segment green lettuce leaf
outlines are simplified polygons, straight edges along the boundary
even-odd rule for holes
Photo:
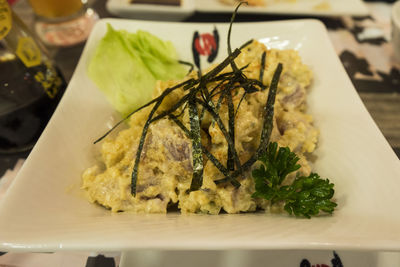
[[[185,68],[177,61],[177,53],[172,43],[168,41],[164,41],[149,33],[144,31],[139,31],[132,33],[122,30],[117,31],[108,24],[108,29],[106,34],[99,43],[89,63],[88,70],[88,75],[95,83],[105,95],[108,100],[114,107],[119,112],[123,115],[127,114],[151,100],[152,93],[157,80],[170,80],[181,79],[185,76],[186,72]]]

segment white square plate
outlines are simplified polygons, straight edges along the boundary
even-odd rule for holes
[[[327,16],[341,16],[346,15],[361,16],[365,16],[369,14],[369,12],[366,6],[362,0],[264,0],[266,4],[263,6],[243,6],[240,11],[242,13],[278,14],[304,15]],[[234,7],[220,2],[219,0],[196,0],[196,10],[202,12],[226,12],[231,13]]]
[[[361,102],[330,42],[325,27],[317,20],[299,20],[265,23],[238,23],[234,25],[232,35],[232,47],[237,47],[251,38],[258,39],[269,47],[297,49],[305,62],[314,72],[315,78],[309,97],[309,113],[313,114],[321,133],[315,169],[323,177],[327,177],[336,184],[337,209],[332,216],[326,216],[310,219],[298,219],[284,215],[256,214],[221,215],[217,216],[203,215],[156,214],[140,215],[125,213],[114,214],[98,206],[91,204],[82,197],[79,189],[82,171],[94,163],[93,151],[97,148],[91,143],[115,122],[115,113],[102,94],[86,74],[87,65],[96,45],[105,33],[108,22],[118,29],[125,29],[133,32],[139,29],[146,30],[165,40],[172,40],[182,60],[192,61],[192,38],[194,32],[211,33],[216,26],[220,36],[220,48],[217,61],[226,57],[226,37],[228,24],[185,24],[106,19],[97,23],[87,43],[75,72],[63,98],[50,122],[0,205],[0,251],[11,250],[51,251],[65,249],[71,250],[116,251],[142,248],[153,249],[363,249],[400,250],[400,215],[398,206],[400,202],[400,162]]]

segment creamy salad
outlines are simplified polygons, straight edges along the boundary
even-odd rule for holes
[[[141,155],[135,195],[131,193],[132,173],[137,151],[144,125],[153,105],[149,105],[129,118],[129,128],[119,132],[116,138],[106,138],[101,144],[101,161],[84,171],[82,178],[82,187],[89,201],[103,206],[114,212],[127,211],[137,213],[165,213],[170,209],[178,209],[183,213],[199,213],[218,214],[222,212],[232,213],[249,212],[260,210],[280,209],[282,207],[271,205],[268,200],[253,198],[255,184],[251,174],[251,169],[238,178],[241,187],[236,187],[229,183],[216,184],[215,181],[225,177],[208,158],[203,155],[203,164],[204,168],[202,186],[197,190],[190,190],[193,172],[192,141],[185,133],[171,118],[165,117],[150,124]],[[238,68],[248,65],[242,72],[249,78],[259,79],[260,69],[264,65],[263,84],[269,85],[278,63],[282,63],[283,69],[279,82],[276,98],[271,141],[277,142],[279,146],[288,147],[298,155],[301,168],[287,177],[284,183],[290,183],[297,174],[308,176],[311,171],[309,156],[317,146],[318,131],[313,124],[313,117],[306,113],[307,91],[312,82],[312,71],[302,62],[297,50],[287,50],[267,49],[264,44],[255,41],[246,46],[235,60]],[[231,94],[235,110],[235,146],[240,162],[244,163],[254,154],[260,142],[263,120],[262,116],[269,90],[262,90],[243,96],[244,92],[243,88],[238,88]],[[205,112],[201,122],[201,144],[221,162],[227,163],[227,142],[211,115]],[[181,87],[167,96],[157,111],[156,115],[170,108],[188,92]],[[158,97],[168,88],[182,81],[158,81],[152,97]],[[189,109],[180,108],[175,114],[181,113],[180,120],[185,127],[190,128]],[[221,102],[219,114],[225,126],[228,125],[228,106],[225,100]],[[211,93],[217,82],[206,84]],[[197,76],[197,72],[191,72],[184,80]],[[261,64],[262,53],[266,51],[265,64]],[[233,71],[231,66],[227,66],[221,73]],[[218,94],[212,100],[214,105],[218,105]]]

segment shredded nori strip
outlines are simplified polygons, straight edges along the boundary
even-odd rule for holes
[[[194,68],[194,64],[193,63],[180,60],[177,61],[180,63],[180,64],[190,66],[190,68],[188,72],[189,73],[191,73],[192,72]]]
[[[207,148],[202,145],[202,150],[203,152],[207,157],[221,173],[230,178],[230,175],[227,169],[216,159],[214,155],[207,150]],[[191,133],[175,115],[172,114],[168,116],[177,124],[177,126],[181,128],[186,135],[187,137],[191,138]],[[230,179],[233,186],[237,187],[236,188],[240,187],[240,183],[236,180],[232,179]]]
[[[263,116],[264,118],[263,127],[260,139],[260,143],[258,148],[255,154],[246,162],[242,166],[242,173],[237,170],[232,173],[230,177],[226,177],[222,179],[213,181],[217,184],[227,182],[236,177],[242,174],[243,171],[247,171],[257,160],[260,156],[266,149],[269,141],[273,126],[274,106],[278,85],[281,73],[283,68],[281,63],[279,63],[276,69],[272,79],[269,91],[268,96],[267,102],[264,108]]]
[[[235,132],[234,113],[234,109],[232,95],[230,90],[226,90],[228,91],[226,95],[227,102],[228,106],[228,130],[229,136],[233,143],[233,147],[235,147]],[[233,152],[230,145],[228,148],[227,167],[229,171],[233,171],[234,169]],[[236,167],[240,168],[240,164]]]
[[[231,149],[233,158],[235,162],[236,166],[240,167],[241,166],[237,152],[232,139],[231,139],[229,134],[224,125],[220,117],[214,110],[211,106],[206,103],[205,103],[199,99],[196,99],[196,102],[202,105],[210,114],[216,122],[218,126],[225,138],[227,142],[228,146]]]
[[[256,153],[258,159],[261,153],[266,151],[269,141],[273,126],[274,107],[277,90],[280,77],[283,68],[282,63],[278,63],[274,74],[271,83],[268,96],[267,102],[264,108],[264,122],[262,131],[261,136],[261,141],[258,149]]]
[[[130,113],[116,124],[102,136],[95,141],[94,140],[94,144],[95,144],[101,141],[106,137],[122,123],[132,116],[132,115],[141,110],[160,100],[161,100],[170,93],[175,90],[179,88],[184,87],[191,84],[196,80],[193,79],[189,79],[172,87],[168,88],[158,97],[152,100],[139,108],[135,110]]]
[[[138,169],[140,161],[141,155],[148,129],[149,126],[151,122],[151,120],[154,114],[157,110],[158,108],[161,104],[163,99],[160,99],[154,106],[151,111],[145,124],[143,128],[136,155],[134,166],[131,177],[132,180],[131,185],[131,193],[132,195],[136,195],[136,186],[138,174]]]
[[[235,9],[231,17],[230,23],[228,31],[227,40],[227,45],[228,55],[231,56],[232,52],[230,39],[231,37],[232,26],[239,8],[240,8],[241,5],[245,3],[246,4],[248,3],[246,2],[240,2]],[[237,72],[238,70],[238,69],[234,61],[232,59],[231,64],[231,66],[234,72]]]
[[[260,70],[259,79],[262,85],[263,83],[263,79],[265,67],[266,54],[265,50],[262,54],[261,61],[261,65]],[[264,87],[261,89],[263,90],[266,88]]]
[[[197,106],[195,100],[195,96],[189,99],[189,105],[190,127],[190,133],[192,141],[192,150],[193,172],[192,179],[190,189],[190,191],[194,191],[200,189],[203,179],[203,160],[201,144],[200,122],[199,117]]]
[[[263,78],[265,70],[265,64],[266,54],[265,50],[262,54],[261,60],[261,64],[259,78],[260,83],[259,85],[261,88],[261,90],[265,90],[267,88],[263,83]],[[242,96],[238,104],[236,109],[235,116],[235,118],[239,110],[239,108],[242,102],[247,95],[248,93],[252,93],[250,92],[245,91]]]
[[[172,113],[185,104],[188,103],[188,100],[193,97],[194,93],[196,93],[196,91],[191,91],[191,92],[184,96],[169,109],[165,111],[164,111],[150,121],[153,122],[154,122]]]

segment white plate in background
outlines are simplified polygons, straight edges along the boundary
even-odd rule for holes
[[[192,46],[194,33],[198,31],[200,36],[219,32],[219,52],[216,60],[221,61],[226,55],[226,37],[228,24],[147,22],[130,20],[106,19],[97,23],[89,38],[67,90],[51,120],[0,205],[0,251],[20,250],[39,251],[72,250],[103,251],[120,251],[138,249],[175,249],[180,250],[249,249],[380,250],[400,250],[400,215],[398,206],[400,202],[400,162],[365,108],[353,86],[331,44],[325,27],[318,20],[295,20],[279,22],[239,23],[234,25],[232,33],[232,47],[238,47],[250,38],[257,39],[272,48],[292,48],[298,50],[303,60],[313,70],[315,79],[308,97],[309,109],[321,133],[319,145],[316,151],[315,171],[335,183],[337,208],[333,215],[309,219],[298,219],[284,215],[271,215],[262,213],[212,216],[208,215],[150,214],[113,213],[89,202],[81,196],[79,188],[83,170],[94,164],[94,150],[99,148],[92,143],[115,123],[115,112],[102,94],[86,74],[87,67],[96,45],[106,32],[106,24],[110,23],[115,29],[124,29],[133,32],[139,29],[148,31],[165,40],[171,40],[175,45],[181,59],[187,61],[193,61]]]
[[[179,21],[183,20],[193,14],[195,10],[195,5],[194,0],[181,0],[181,5],[179,6],[158,5],[154,4],[137,4],[133,3],[129,0],[107,0],[106,7],[109,12],[113,14],[121,17],[134,19],[155,20],[175,21]]]
[[[106,6],[109,12],[115,15],[126,18],[152,20],[181,21],[193,14],[195,11],[213,13],[232,13],[236,5],[222,4],[219,0],[182,0],[182,6],[172,6],[148,4],[136,4],[132,3],[128,0],[108,0]],[[342,16],[346,15],[357,16],[367,16],[369,13],[368,9],[362,0],[265,0],[266,6],[249,6],[243,5],[240,9],[239,13],[257,14],[267,14],[294,15],[299,16],[303,15],[316,16]]]
[[[265,6],[249,6],[243,5],[240,9],[240,13],[276,14],[297,15],[326,16],[342,16],[346,15],[359,16],[367,16],[369,13],[368,9],[362,0],[265,0]],[[203,12],[213,12],[232,13],[235,6],[222,3],[218,0],[195,0],[196,6],[196,11]]]

